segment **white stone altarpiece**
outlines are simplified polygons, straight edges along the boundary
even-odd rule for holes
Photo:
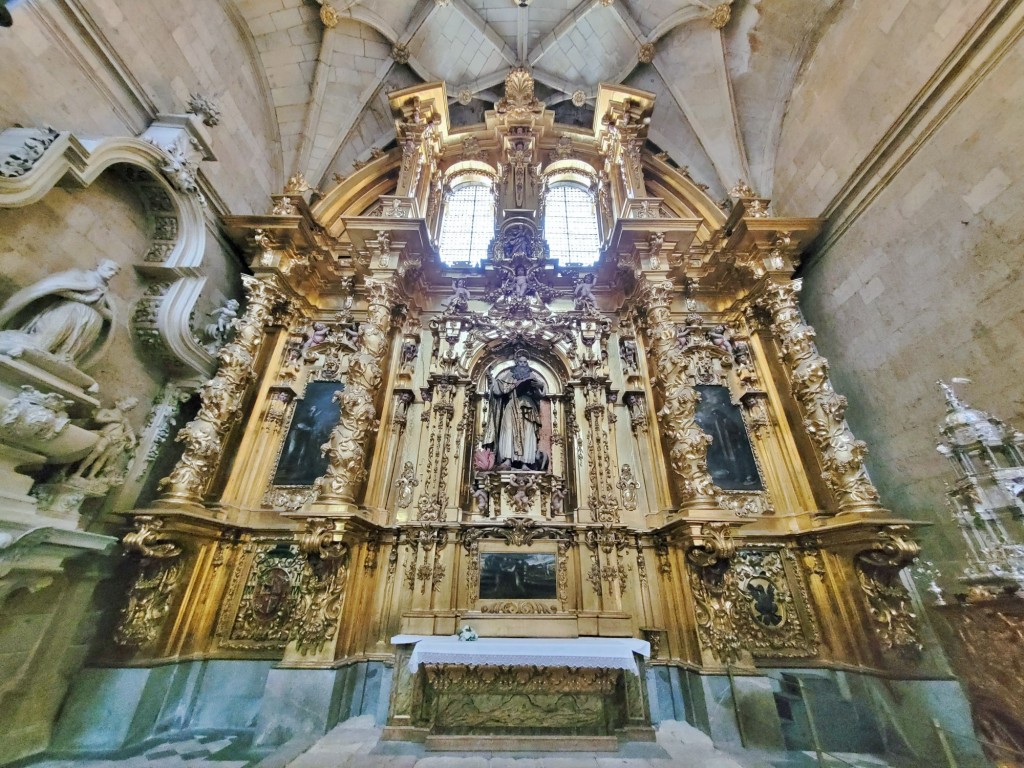
[[[389,735],[398,738],[562,737],[575,732],[598,738],[650,736],[650,690],[644,681],[691,675],[710,712],[733,674],[781,737],[767,670],[794,666],[918,680],[941,674],[921,649],[916,615],[898,574],[918,555],[911,525],[884,510],[865,467],[866,445],[855,438],[799,306],[794,269],[823,222],[774,216],[769,202],[741,183],[725,211],[680,171],[653,154],[646,140],[653,95],[625,87],[600,87],[591,129],[560,125],[534,94],[530,73],[516,68],[485,123],[456,129],[449,124],[443,83],[390,92],[398,144],[322,194],[297,174],[261,215],[224,217],[224,226],[250,260],[243,305],[232,309],[234,334],[217,352],[217,370],[201,388],[198,414],[176,433],[184,452],[152,505],[131,511],[126,544],[144,557],[102,664],[136,668],[185,658],[273,660],[256,726],[257,742],[328,727],[333,681],[343,668],[383,662],[390,681]],[[634,638],[651,644],[640,676],[536,670],[525,677],[506,665],[454,663],[412,673],[396,659],[395,634],[449,636],[468,623],[483,638]],[[563,182],[587,194],[597,218],[599,259],[588,267],[559,263],[545,241],[546,195]],[[493,203],[494,234],[479,265],[442,262],[437,247],[453,189],[477,183]],[[514,722],[486,717],[503,693],[516,697]],[[441,700],[459,703],[465,717],[436,719]]]

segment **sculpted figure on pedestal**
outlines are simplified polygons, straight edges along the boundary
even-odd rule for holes
[[[127,413],[137,406],[138,400],[132,396],[117,400],[113,408],[100,409],[92,419],[101,426],[99,439],[90,452],[79,464],[74,472],[74,476],[90,480],[101,479],[115,482],[121,480],[127,460],[138,441],[134,430],[128,421]]]
[[[235,299],[228,299],[223,305],[212,310],[208,315],[212,321],[205,326],[204,330],[208,342],[203,346],[213,355],[226,344],[238,318],[239,302]]]
[[[490,383],[490,398],[489,419],[482,444],[495,450],[495,469],[542,469],[546,463],[544,455],[539,449],[539,434],[541,427],[541,415],[540,402],[545,393],[545,383],[541,375],[532,369],[524,353],[520,351],[515,355],[515,366],[498,373]]]
[[[596,277],[592,274],[586,274],[576,284],[574,290],[574,306],[575,310],[587,313],[596,312],[596,300],[593,293],[593,287]]]
[[[0,352],[16,356],[29,348],[48,353],[77,367],[83,367],[93,362],[102,354],[110,340],[114,317],[114,307],[109,298],[109,282],[120,270],[119,264],[110,260],[102,260],[93,270],[74,269],[49,276],[15,293],[0,309],[0,334]]]

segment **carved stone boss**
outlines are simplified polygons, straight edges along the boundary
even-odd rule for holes
[[[235,338],[223,347],[218,354],[220,365],[216,375],[201,388],[201,403],[198,415],[177,434],[176,441],[185,443],[185,450],[171,474],[160,482],[165,500],[188,503],[199,503],[221,457],[225,435],[233,422],[238,418],[243,395],[254,377],[254,363],[276,309],[284,300],[283,294],[271,280],[242,275],[242,279],[247,295],[246,311],[237,322]]]

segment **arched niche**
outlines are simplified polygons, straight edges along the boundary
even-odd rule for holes
[[[57,187],[66,195],[77,189],[88,191],[97,181],[120,177],[142,206],[140,218],[146,230],[146,242],[133,245],[134,255],[118,259],[125,271],[132,266],[141,289],[130,297],[132,307],[125,312],[120,324],[127,320],[141,354],[161,364],[169,376],[193,388],[211,376],[216,365],[213,357],[194,335],[190,321],[207,281],[204,268],[207,246],[205,205],[197,195],[184,194],[169,183],[162,170],[168,165],[168,154],[150,142],[134,137],[80,139],[67,131],[56,135],[23,173],[14,177],[0,177],[0,208],[23,209],[36,205],[48,206],[47,196]],[[31,129],[11,129],[3,135],[30,143],[44,132]],[[96,224],[102,232],[102,211],[96,211]],[[47,269],[54,271],[54,260],[47,259]],[[113,245],[110,230],[103,235]]]
[[[473,391],[468,403],[471,429],[467,431],[467,466],[464,475],[470,495],[469,518],[495,518],[519,516],[553,519],[567,516],[571,507],[568,497],[572,483],[566,460],[567,409],[572,407],[566,398],[567,369],[553,352],[522,344],[506,343],[493,346],[480,355],[472,369]]]

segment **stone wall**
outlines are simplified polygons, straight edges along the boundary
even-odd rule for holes
[[[177,114],[185,113],[190,92],[212,97],[222,112],[220,124],[209,131],[217,161],[202,163],[202,170],[232,213],[264,212],[269,193],[279,191],[283,183],[277,122],[268,101],[267,83],[249,30],[232,4],[193,0],[177,3],[124,3],[107,0],[85,0],[81,4],[60,0],[27,0],[16,5],[16,23],[11,32],[0,36],[0,60],[14,64],[17,75],[0,79],[0,128],[17,124],[29,127],[47,124],[82,135],[131,136],[140,134],[158,113]],[[76,23],[77,5],[89,15],[86,24]]]
[[[72,268],[91,269],[103,258],[112,259],[123,267],[111,284],[111,295],[116,311],[112,342],[105,355],[87,372],[98,382],[100,400],[105,404],[129,395],[137,397],[140,405],[130,415],[134,428],[141,430],[146,418],[147,405],[157,393],[163,374],[148,362],[137,357],[128,327],[133,305],[142,295],[146,287],[133,268],[147,249],[150,237],[144,208],[126,181],[113,169],[85,189],[55,187],[38,203],[19,209],[0,209],[0,259],[4,265],[0,280],[0,305],[16,291],[56,272]]]
[[[775,161],[774,197],[778,211],[793,215],[816,215],[826,210],[894,122],[933,77],[945,58],[952,53],[988,5],[999,5],[988,0],[855,0],[845,3],[804,64],[786,112]]]
[[[1020,152],[1019,127],[1024,119],[1024,47],[1018,41],[983,77],[916,152],[845,231],[812,257],[806,272],[803,305],[818,334],[819,348],[832,361],[835,386],[850,398],[849,422],[871,448],[869,468],[883,495],[883,502],[898,514],[924,520],[948,520],[942,483],[952,477],[946,461],[934,451],[936,429],[946,410],[935,380],[968,375],[976,382],[963,391],[966,401],[1024,427],[1024,390],[1018,370],[1024,351],[1024,303],[1019,286],[1024,238],[1018,215],[1024,206],[1024,159]],[[872,138],[909,98],[910,71],[942,51],[925,52],[927,40],[950,42],[968,21],[959,10],[979,3],[897,3],[906,10],[888,32],[860,29],[867,21],[848,17],[832,31],[808,66],[788,118],[779,167],[780,210],[810,214],[822,211],[838,183],[823,184],[818,166],[829,163],[831,176],[845,177],[870,146]],[[876,74],[868,76],[845,56],[852,51],[855,61],[870,60]],[[910,46],[907,26],[933,31]],[[862,111],[856,104],[869,97],[876,108]],[[925,555],[942,561],[943,555],[934,549]],[[954,529],[943,537],[960,539]],[[800,140],[814,130],[814,140]],[[828,143],[831,134],[840,150]]]

